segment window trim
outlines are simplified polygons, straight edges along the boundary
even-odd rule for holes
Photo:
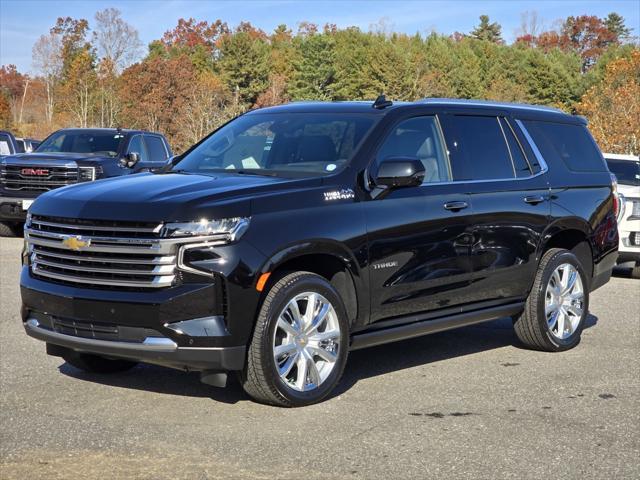
[[[496,120],[500,128],[500,130],[508,152],[512,168],[513,177],[511,178],[518,178],[515,166],[513,155],[511,150],[511,146],[510,146],[505,133],[504,128],[502,125],[501,118],[501,117],[496,116]]]
[[[507,117],[501,117],[504,122],[508,127],[512,135],[519,147],[521,152],[522,152],[523,156],[531,174],[531,176],[535,175],[533,166],[525,148],[524,147],[520,139],[516,133],[511,123]],[[540,165],[541,170],[543,165]],[[514,162],[514,169],[515,167],[515,160]],[[520,177],[523,178],[529,178],[527,177]]]
[[[435,182],[424,182],[416,186],[418,188],[428,185],[445,185],[453,183],[453,177],[449,152],[438,113],[432,112],[412,112],[411,115],[401,117],[391,124],[381,137],[381,141],[376,145],[370,162],[366,169],[369,173],[377,164],[377,156],[386,141],[398,126],[404,122],[415,118],[428,117],[433,117],[435,120],[435,125],[441,148],[444,154],[444,158],[446,165],[447,175],[450,180]]]
[[[541,170],[538,172],[529,176],[525,177],[504,178],[473,180],[463,180],[434,183],[425,183],[421,186],[436,185],[465,184],[502,182],[509,181],[527,181],[545,174],[548,172],[548,168],[547,164],[529,133],[519,119],[515,119],[515,121],[518,125],[530,146],[540,165]],[[517,135],[515,140],[518,140]]]

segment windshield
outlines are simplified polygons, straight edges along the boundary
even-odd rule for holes
[[[610,171],[615,175],[619,184],[631,185],[636,186],[640,186],[640,162],[636,161],[606,159]]]
[[[54,133],[42,142],[36,150],[37,153],[73,153],[96,154],[106,155],[116,157],[120,144],[125,135],[112,131],[60,131]]]
[[[366,133],[374,123],[374,119],[366,115],[293,113],[289,114],[267,113],[241,116],[214,133],[179,162],[173,170],[194,173],[212,173],[220,171],[287,176],[327,175],[347,164]]]

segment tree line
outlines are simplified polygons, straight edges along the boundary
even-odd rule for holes
[[[371,100],[381,93],[394,100],[414,100],[426,97],[478,98],[548,105],[588,117],[591,129],[603,150],[624,153],[640,151],[640,50],[638,42],[619,14],[611,13],[605,18],[585,15],[568,17],[551,29],[544,29],[534,12],[523,14],[518,38],[509,46],[502,38],[501,26],[482,14],[476,27],[469,33],[415,35],[393,32],[382,22],[365,32],[356,27],[343,28],[300,21],[295,30],[282,24],[269,34],[245,21],[232,28],[221,20],[180,19],[175,27],[143,49],[137,30],[123,19],[119,11],[111,8],[96,13],[92,23],[85,19],[61,18],[33,45],[34,76],[19,72],[13,64],[0,66],[0,128],[9,128],[24,136],[43,137],[55,129],[68,126],[140,128],[163,132],[179,153],[230,118],[246,110],[295,100]]]

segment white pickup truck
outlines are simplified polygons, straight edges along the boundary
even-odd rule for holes
[[[618,191],[621,196],[620,216],[618,221],[619,237],[620,238],[618,264],[633,262],[632,273],[632,278],[640,278],[640,157],[633,155],[627,155],[604,153],[605,159],[611,172],[616,176],[618,183]]]

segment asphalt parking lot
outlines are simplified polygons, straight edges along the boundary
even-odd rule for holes
[[[351,353],[343,381],[335,395],[322,404],[300,409],[280,409],[252,403],[235,382],[223,390],[201,384],[197,375],[146,365],[117,376],[87,375],[46,354],[43,344],[25,336],[19,317],[19,255],[21,239],[0,239],[0,478],[155,478],[288,478],[639,478],[640,470],[640,281],[618,276],[591,296],[591,313],[579,347],[562,355],[533,352],[519,348],[509,321],[505,320]]]

